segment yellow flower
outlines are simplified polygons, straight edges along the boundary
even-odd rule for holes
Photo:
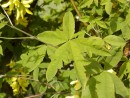
[[[16,26],[17,25],[20,24],[24,26],[25,28],[28,24],[27,17],[22,18],[24,19],[21,18],[15,21]]]
[[[16,15],[17,25],[18,23],[25,26],[28,24],[26,24],[27,22],[24,24],[17,21],[21,21],[19,20],[24,21],[26,21],[26,19],[24,19],[24,17],[26,13],[32,15],[33,13],[27,8],[30,8],[30,4],[34,1],[32,0],[9,0],[9,1],[3,4],[2,5],[3,8],[7,8],[5,9],[11,14],[12,11],[15,10],[16,10]]]

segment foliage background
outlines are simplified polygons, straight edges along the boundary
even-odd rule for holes
[[[129,22],[130,10],[129,8],[130,4],[130,0],[61,0],[33,0],[28,9],[34,14],[32,15],[23,13],[24,17],[17,20],[16,16],[18,15],[16,6],[12,11],[9,15],[10,7],[3,8],[2,5],[11,0],[1,1],[0,18],[0,75],[0,98],[6,98],[10,97],[15,98],[29,98],[34,97],[43,98],[130,98],[130,62],[129,58],[130,52],[130,41],[129,43],[130,35],[130,26]]]

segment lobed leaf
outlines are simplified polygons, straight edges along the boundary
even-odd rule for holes
[[[80,82],[81,82],[83,89],[85,87],[88,79],[88,77],[86,77],[85,68],[84,69],[84,64],[87,65],[91,62],[87,62],[82,55],[80,50],[78,46],[74,41],[70,41],[70,47],[72,54],[72,55],[74,62],[74,67],[76,71],[76,73]]]
[[[89,52],[97,55],[106,56],[110,56],[110,53],[103,48],[104,46],[104,42],[101,38],[97,37],[92,37],[88,38],[79,38],[75,39],[76,43],[79,45],[79,49],[80,48],[82,52],[86,52],[89,53]]]
[[[51,59],[51,61],[49,65],[48,66],[46,74],[46,77],[48,81],[52,80],[53,78],[56,74],[59,68],[60,70],[62,67],[62,63],[65,62],[66,64],[70,63],[70,62],[72,59],[71,52],[70,54],[68,43],[66,43],[64,44],[57,49],[53,55]]]
[[[46,53],[46,49],[47,47],[43,45],[44,46],[42,46],[38,48],[33,50],[29,50],[28,52],[21,55],[21,60],[17,63],[19,63],[25,67],[27,67],[29,72],[33,71],[34,69],[38,67],[41,62],[42,62],[44,57]]]

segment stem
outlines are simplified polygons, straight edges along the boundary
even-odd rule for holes
[[[70,0],[72,5],[73,5],[74,9],[78,15],[80,19],[82,16],[80,12],[75,4],[74,0]],[[97,36],[96,32],[95,31],[91,29],[90,32],[91,34]],[[87,22],[88,23],[84,22],[83,22],[84,26],[86,26],[86,27],[90,24]]]
[[[7,17],[7,19],[8,19],[11,26],[13,26],[13,24],[7,13],[1,5],[0,3],[0,5],[1,7]]]
[[[80,18],[83,16],[81,14],[74,2],[74,0],[70,0],[72,5],[73,5],[74,9]],[[86,26],[88,26],[89,23],[84,22],[82,23]]]
[[[0,39],[10,39],[8,40],[13,39],[32,39],[32,37],[15,37],[17,38],[13,37],[0,37]]]

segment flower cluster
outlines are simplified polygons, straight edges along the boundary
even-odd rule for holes
[[[26,21],[27,22],[25,17],[24,17],[26,13],[32,15],[33,13],[29,10],[30,6],[30,4],[34,1],[32,0],[9,0],[9,1],[3,4],[2,3],[2,7],[6,9],[8,14],[11,15],[13,10],[16,12],[16,24],[18,24],[23,23],[20,21]],[[20,24],[25,26],[28,24]]]
[[[22,93],[25,93],[27,91],[26,88],[28,86],[28,82],[25,77],[12,77],[11,81],[12,81],[11,85],[10,86],[12,87],[14,95],[16,95],[20,93],[22,90]]]

